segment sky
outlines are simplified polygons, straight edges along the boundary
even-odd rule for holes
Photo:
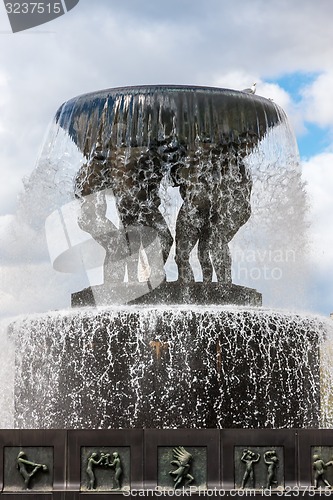
[[[80,0],[77,6],[65,15],[39,27],[13,34],[4,7],[0,3],[0,317],[7,321],[19,314],[39,312],[68,307],[72,284],[69,277],[52,269],[44,235],[31,224],[23,223],[18,214],[23,192],[35,168],[49,124],[61,104],[74,96],[100,89],[129,85],[162,84],[203,85],[241,90],[257,82],[257,94],[272,99],[285,110],[296,137],[301,158],[302,174],[309,200],[309,249],[305,308],[312,312],[327,316],[333,311],[333,236],[332,225],[333,203],[333,59],[332,0],[204,0],[125,0]],[[295,306],[291,299],[290,308]]]

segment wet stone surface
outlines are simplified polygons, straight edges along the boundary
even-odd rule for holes
[[[241,428],[318,427],[320,406],[319,344],[324,333],[323,326],[314,318],[260,309],[209,307],[177,307],[84,309],[80,312],[66,312],[24,321],[12,327],[19,347],[16,354],[16,425],[21,428],[120,428],[136,427],[167,428]]]

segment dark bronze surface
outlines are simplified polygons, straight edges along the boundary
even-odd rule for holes
[[[103,285],[97,285],[72,294],[72,307],[104,305],[127,302],[129,305],[140,304],[150,305],[155,304],[180,304],[217,305],[226,305],[230,304],[239,305],[261,306],[262,302],[262,295],[256,290],[235,284],[203,283],[180,284],[177,282],[165,282],[147,293],[147,283],[132,284],[124,283],[106,287]],[[139,296],[133,300],[131,296]],[[134,288],[139,290],[134,292]],[[123,299],[128,295],[128,299]]]
[[[47,431],[36,430],[26,431],[0,430],[0,464],[1,498],[26,500],[34,498],[41,500],[96,500],[160,496],[196,497],[227,497],[240,498],[248,496],[255,498],[280,497],[321,498],[333,495],[333,489],[314,489],[313,454],[320,454],[325,461],[330,461],[333,448],[333,430],[266,429],[254,430],[237,429],[213,430],[176,429],[172,430],[141,429],[123,430]],[[40,492],[32,482],[30,490],[9,492],[3,488],[3,480],[7,473],[4,460],[16,459],[15,453],[11,458],[8,449],[25,448],[32,454],[40,447],[40,456],[52,449],[54,458],[53,469],[54,479],[52,492]],[[108,491],[82,491],[82,483],[85,479],[85,451],[93,449],[111,451],[116,448],[123,451],[128,450],[130,458],[126,465],[130,470],[126,487],[121,493],[114,490],[110,482]],[[264,483],[267,478],[264,464],[257,477],[257,483],[254,490],[248,483],[242,491],[240,483],[243,470],[239,459],[245,448],[261,455],[258,466],[263,459],[265,451],[274,450],[279,457],[279,469],[277,473],[278,486],[267,489]],[[186,472],[175,491],[172,471]],[[331,465],[327,465],[327,478],[332,481]],[[189,461],[191,467],[185,468]]]
[[[119,109],[116,118],[116,124],[122,125],[115,129],[111,127],[112,123],[108,120],[106,124],[105,136],[112,136],[116,144],[118,143],[133,146],[133,142],[140,132],[141,144],[148,145],[152,135],[155,136],[162,121],[163,126],[167,135],[171,135],[176,114],[180,141],[190,141],[191,147],[195,148],[195,141],[198,134],[208,133],[214,130],[214,139],[218,141],[225,130],[217,125],[228,122],[230,130],[245,132],[250,128],[257,130],[260,122],[260,135],[264,136],[269,128],[280,123],[282,110],[273,102],[257,95],[251,95],[235,90],[220,88],[193,86],[153,85],[151,86],[121,87],[98,91],[72,98],[63,104],[56,113],[56,122],[66,130],[80,149],[85,152],[86,144],[86,131],[90,131],[90,147],[97,142],[100,122],[107,101],[110,116],[114,101],[120,98],[122,105],[130,99],[135,120],[130,134],[126,134],[126,128],[123,124],[131,113],[123,113]],[[149,96],[146,108],[142,110],[141,96]],[[188,111],[196,113],[196,119],[192,121]],[[198,103],[194,111],[195,100]],[[163,113],[159,113],[161,107]]]
[[[281,497],[320,498],[333,495],[333,490],[322,487],[315,490],[313,486],[314,479],[313,454],[319,454],[326,463],[331,461],[333,449],[333,430],[281,429],[199,429],[177,429],[171,430],[143,429],[119,429],[121,430],[49,431],[32,430],[26,431],[0,430],[0,466],[1,498],[25,500],[35,498],[42,500],[96,500],[130,498],[144,496],[210,497],[230,497],[239,498],[249,496],[253,498]],[[54,461],[52,466],[54,478],[52,490],[47,492],[39,491],[32,482],[29,492],[23,490],[9,491],[3,488],[3,479],[8,482],[8,474],[12,474],[15,485],[18,473],[14,466],[9,470],[6,466],[6,461],[12,459],[15,464],[16,454],[7,451],[16,451],[17,447],[29,451],[29,455],[49,458],[48,451],[52,448]],[[124,471],[127,466],[126,487],[121,492],[115,490],[109,481],[109,491],[82,491],[82,485],[86,479],[85,472],[86,454],[94,449],[106,452],[117,448],[124,459]],[[245,448],[261,456],[255,467],[262,465],[261,471],[256,470],[257,476],[255,488],[248,484],[241,491],[241,484],[243,469],[240,465],[240,458]],[[276,478],[279,484],[267,489],[264,483],[267,479],[264,453],[274,449],[280,460]],[[177,476],[169,473],[177,470],[183,475],[175,490],[173,479]],[[329,463],[326,468],[328,481],[333,481]],[[130,457],[126,465],[125,449]]]
[[[4,450],[4,490],[10,492],[15,492],[27,490],[42,491],[51,491],[53,488],[53,448],[45,446],[42,447],[38,446],[33,447],[29,446],[7,446]]]
[[[301,486],[309,483],[309,477],[311,477],[311,483],[314,483],[313,455],[318,454],[326,462],[332,461],[333,455],[333,430],[323,429],[318,431],[301,429],[298,431],[299,439],[299,455],[301,458],[298,462],[298,473]],[[332,466],[329,466],[325,472],[330,483],[333,484],[333,475]]]
[[[252,290],[252,298],[246,291],[208,294],[197,287],[187,291],[186,284],[196,281],[189,256],[196,246],[203,282],[211,285],[214,274],[219,284],[232,285],[231,258],[229,243],[251,216],[252,172],[245,160],[255,149],[271,128],[286,121],[284,113],[276,104],[262,97],[227,89],[160,85],[109,89],[76,97],[63,104],[56,114],[55,122],[66,131],[82,152],[85,161],[78,168],[74,181],[74,194],[80,202],[78,225],[94,239],[105,251],[104,270],[104,284],[92,290],[84,290],[73,295],[73,305],[92,305],[91,292],[93,292],[96,305],[134,303],[130,298],[129,287],[117,288],[117,284],[123,283],[126,275],[130,286],[138,285],[138,268],[144,249],[150,272],[143,294],[149,294],[167,277],[164,268],[174,242],[179,293],[164,293],[162,289],[150,299],[141,297],[136,303],[196,303],[225,303],[258,305],[261,301],[259,294]],[[176,221],[168,224],[161,194],[161,186],[176,190],[183,201],[174,214]],[[111,192],[113,197],[120,227],[108,216],[108,196]],[[173,236],[170,224],[175,226]],[[103,298],[96,301],[97,295]]]
[[[129,487],[143,489],[143,484],[142,480],[143,474],[142,454],[143,438],[143,430],[137,429],[120,429],[118,430],[98,430],[92,431],[82,430],[74,430],[68,433],[68,445],[71,451],[68,457],[68,479],[71,489],[85,491],[86,495],[87,485],[87,478],[85,469],[87,452],[94,450],[99,454],[102,451],[111,453],[118,450],[123,461],[124,473],[121,486],[128,489]],[[100,484],[99,493],[105,488],[114,489],[111,481],[115,475],[110,471],[109,479],[108,481],[106,471],[100,470],[101,474],[97,475],[97,479],[107,480],[104,483]]]

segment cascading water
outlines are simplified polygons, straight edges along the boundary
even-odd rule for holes
[[[181,190],[182,173],[200,176],[200,169],[204,168],[204,182],[192,182],[192,189],[196,194],[200,188],[203,202],[217,212],[229,212],[234,221],[237,210],[226,195],[227,205],[211,206],[211,200],[221,188],[217,174],[223,170],[222,148],[229,144],[229,157],[233,154],[233,140],[244,145],[246,156],[239,158],[252,178],[238,198],[243,218],[249,213],[248,195],[251,190],[251,216],[233,237],[229,245],[233,251],[232,282],[260,289],[263,293],[264,304],[269,306],[305,308],[304,294],[306,235],[306,202],[294,137],[282,110],[273,103],[262,98],[224,89],[140,87],[104,91],[73,99],[61,107],[51,128],[40,159],[24,197],[24,217],[29,217],[28,222],[44,227],[45,223],[51,258],[54,268],[60,271],[81,273],[81,278],[86,275],[86,285],[102,283],[105,249],[89,234],[89,217],[84,221],[87,231],[79,227],[77,220],[81,209],[79,199],[75,199],[74,184],[79,172],[87,175],[87,156],[93,155],[96,142],[103,144],[103,154],[111,157],[111,162],[120,165],[115,171],[112,179],[105,179],[104,186],[98,186],[87,198],[100,203],[101,210],[91,214],[90,231],[99,232],[97,221],[101,223],[103,233],[122,226],[122,216],[126,217],[126,201],[136,216],[140,209],[125,198],[132,192],[125,182],[119,186],[117,179],[125,177],[124,170],[129,169],[127,182],[142,184],[142,180],[130,179],[132,159],[149,150],[149,142],[156,136],[161,145],[158,157],[159,169],[145,169],[146,181],[155,186],[158,175],[160,186],[155,200],[149,199],[154,214],[161,212],[171,234],[175,237],[177,216],[182,205],[182,223],[191,209],[198,211],[196,206],[184,205]],[[168,282],[177,279],[173,244],[165,269]],[[196,280],[203,279],[195,245],[190,257]],[[258,142],[243,141],[239,136],[250,131]],[[217,142],[220,155],[214,163],[212,148]],[[181,156],[182,148],[176,148],[178,144],[187,143],[187,153]],[[100,213],[104,210],[103,201],[107,203],[106,221]],[[224,193],[234,193],[227,185],[222,187]],[[103,192],[104,200],[96,200],[99,191]],[[198,219],[205,220],[204,207]],[[184,168],[171,168],[176,163]],[[193,154],[197,158],[191,168]],[[114,161],[115,155],[124,160]],[[167,151],[168,143],[174,151]],[[125,201],[117,204],[116,198]],[[180,223],[181,233],[186,233]],[[195,219],[192,214],[186,219]]]
[[[318,427],[320,423],[320,347],[330,326],[329,322],[309,316],[258,307],[262,297],[253,287],[264,293],[264,304],[293,307],[304,304],[302,296],[306,243],[306,200],[298,163],[297,148],[283,111],[269,100],[235,91],[194,87],[157,87],[110,89],[72,99],[59,109],[23,202],[27,207],[41,190],[44,194],[32,216],[35,224],[45,224],[51,260],[56,270],[85,272],[86,288],[72,295],[74,305],[95,306],[26,318],[11,324],[11,331],[20,348],[16,355],[16,426],[29,428],[224,427]]]
[[[113,308],[66,313],[51,313],[23,321],[15,325],[21,349],[17,357],[17,427],[33,427],[38,421],[39,427],[98,428],[151,427],[155,428],[258,427],[317,427],[319,423],[318,409],[320,405],[319,378],[319,347],[326,325],[314,318],[263,309],[191,306],[191,310],[184,306],[171,307]],[[33,393],[30,386],[26,380],[33,380]],[[48,359],[47,365],[40,361]]]

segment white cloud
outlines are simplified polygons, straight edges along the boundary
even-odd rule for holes
[[[257,93],[262,96],[271,99],[283,109],[286,113],[292,129],[296,135],[303,134],[306,130],[304,123],[304,117],[301,108],[292,100],[291,95],[278,85],[274,83],[268,83],[263,81],[258,83],[257,88]]]
[[[303,163],[303,176],[307,183],[307,190],[309,194],[311,211],[310,216],[311,227],[310,228],[311,252],[309,256],[312,270],[311,277],[311,288],[309,292],[312,304],[312,309],[324,311],[327,315],[333,311],[333,231],[332,224],[333,202],[333,153],[323,153],[314,157]]]
[[[87,284],[85,276],[72,274],[60,273],[52,269],[43,226],[39,231],[33,228],[16,216],[7,215],[0,218],[0,318],[14,316],[18,314],[40,312],[56,308],[67,308],[70,304],[70,295],[73,291],[84,288]]]
[[[228,88],[236,90],[241,90],[245,88],[251,87],[254,82],[258,83],[258,75],[252,74],[242,70],[238,69],[223,73],[217,73],[212,82],[213,86],[224,88]]]
[[[10,265],[14,264],[18,264],[26,262],[38,262],[48,260],[48,255],[46,250],[45,237],[42,231],[35,230],[16,216],[8,215],[0,217],[0,259],[2,264],[7,263]]]
[[[302,105],[304,108],[305,119],[322,127],[333,127],[333,101],[332,97],[333,81],[333,68],[332,71],[328,71],[319,75],[312,84],[308,86],[302,91],[303,96]]]
[[[48,263],[26,264],[25,265],[0,267],[1,295],[0,294],[1,306],[1,317],[14,316],[18,314],[25,314],[69,307],[70,303],[70,294],[66,282],[68,278],[67,275],[55,272]]]
[[[311,227],[312,251],[311,258],[315,269],[328,272],[333,276],[333,230],[332,226],[333,202],[333,153],[323,153],[314,157],[303,163],[303,176],[307,183],[307,190],[309,194],[311,210]]]

